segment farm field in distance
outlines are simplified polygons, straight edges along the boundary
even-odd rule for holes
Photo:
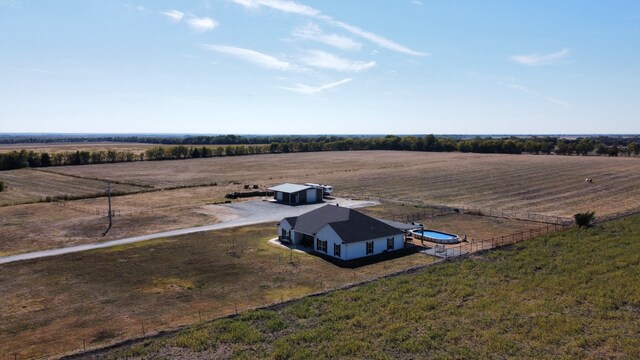
[[[167,144],[133,143],[109,142],[74,142],[70,143],[31,143],[9,144],[0,144],[0,153],[5,153],[13,151],[19,151],[23,150],[39,152],[47,152],[51,154],[61,152],[90,151],[105,151],[112,150],[126,152],[131,152],[136,154],[141,153],[152,147],[172,147],[177,145]],[[188,146],[213,148],[227,145],[184,145]],[[243,145],[246,146],[255,146],[253,145]]]
[[[224,183],[235,181],[265,185],[272,185],[284,182],[320,182],[333,184],[338,196],[370,196],[436,204],[522,211],[562,216],[571,216],[578,211],[593,210],[598,214],[612,213],[636,206],[640,201],[640,162],[637,158],[525,155],[407,152],[395,151],[352,151],[348,152],[333,152],[278,154],[200,159],[160,162],[143,162],[51,168],[58,173],[94,178],[105,178],[157,187],[203,184],[213,181]],[[584,183],[586,177],[594,179],[594,183]]]
[[[114,190],[133,193],[112,198],[117,215],[114,226],[106,238],[99,235],[106,227],[106,198],[67,201],[63,207],[52,202],[0,207],[0,238],[5,239],[0,246],[0,255],[108,240],[217,222],[215,215],[202,212],[202,206],[223,200],[225,193],[243,190],[243,184],[255,184],[262,188],[285,182],[320,182],[333,184],[337,196],[363,198],[371,196],[432,205],[466,206],[497,210],[510,210],[568,217],[577,212],[592,210],[601,216],[637,207],[640,202],[640,161],[636,158],[627,158],[527,155],[499,155],[386,151],[360,151],[256,155],[185,160],[140,162],[45,168],[46,172],[30,169],[24,169],[0,172],[0,178],[9,186],[7,191],[0,193],[0,205],[17,200],[66,194],[72,196],[104,192],[104,180],[121,182],[113,185]],[[219,185],[193,188],[154,191],[171,187],[213,184]],[[594,178],[594,183],[585,183],[585,177]]]
[[[141,342],[81,358],[89,359],[169,357],[175,359],[230,357],[245,358],[494,358],[640,358],[640,287],[640,216],[633,216],[588,229],[577,229],[536,238],[495,251],[429,267],[412,274],[383,279],[347,290],[338,290],[322,296],[304,299],[277,309],[252,311],[233,317],[193,325],[168,338]]]

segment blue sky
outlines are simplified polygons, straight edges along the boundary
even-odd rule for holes
[[[544,0],[539,1],[351,0],[299,1],[275,0],[141,1],[0,0],[0,132],[314,134],[475,134],[640,133],[640,1]]]

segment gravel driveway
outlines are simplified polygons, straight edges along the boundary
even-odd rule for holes
[[[317,204],[292,206],[279,204],[272,201],[250,201],[221,205],[211,205],[203,207],[200,211],[217,217],[221,222],[215,224],[168,231],[152,234],[121,239],[105,242],[32,252],[4,257],[0,257],[0,264],[79,252],[145,241],[153,239],[228,228],[268,222],[274,222],[286,217],[296,216],[329,204],[338,205],[349,208],[356,208],[377,205],[377,202],[371,201],[336,198]]]

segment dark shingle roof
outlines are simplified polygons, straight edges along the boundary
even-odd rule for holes
[[[306,234],[313,235],[323,227],[328,224],[340,237],[344,243],[353,243],[377,238],[395,236],[403,232],[376,219],[368,216],[355,210],[331,205],[327,205],[318,209],[311,211],[296,218],[285,218],[292,226],[294,230]]]
[[[295,227],[297,219],[299,218],[297,217],[290,217],[283,219],[288,222],[292,227]]]

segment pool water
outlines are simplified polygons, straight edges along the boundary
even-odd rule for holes
[[[426,230],[424,231],[418,231],[421,235],[435,239],[442,240],[455,239],[457,236],[449,234],[433,231]]]
[[[456,235],[441,232],[432,230],[414,230],[410,231],[419,238],[423,238],[426,240],[432,240],[436,242],[445,243],[456,243],[460,242],[460,237]]]

